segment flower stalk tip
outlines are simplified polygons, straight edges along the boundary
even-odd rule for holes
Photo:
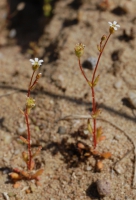
[[[114,21],[112,22],[108,22],[110,26],[109,31],[111,34],[116,30],[118,30],[119,27],[120,29],[120,25],[116,23],[118,22]]]
[[[43,60],[38,60],[40,59],[36,58],[33,60],[34,59],[30,59],[30,61],[32,65],[32,68],[35,72],[42,64]]]

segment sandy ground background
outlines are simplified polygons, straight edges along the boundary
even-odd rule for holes
[[[8,196],[7,200],[88,200],[93,199],[116,200],[136,200],[136,183],[134,175],[135,169],[136,120],[136,37],[136,0],[109,1],[109,6],[104,11],[97,6],[102,1],[94,0],[64,0],[54,1],[52,5],[53,11],[53,15],[47,19],[41,15],[42,8],[39,2],[35,1],[27,1],[23,10],[11,15],[14,12],[19,1],[9,1],[8,5],[4,0],[0,0],[0,61],[1,65],[0,82],[0,191],[0,200],[7,199],[3,195],[4,191]],[[74,51],[75,44],[81,42],[86,45],[84,55],[82,58],[82,64],[89,58],[97,59],[98,53],[97,47],[103,34],[108,34],[109,27],[108,22],[116,20],[120,24],[121,28],[112,35],[107,45],[100,63],[98,71],[100,78],[99,82],[95,89],[97,101],[102,112],[97,126],[102,126],[106,139],[99,144],[97,148],[100,152],[111,151],[112,157],[103,161],[104,166],[102,172],[97,172],[95,168],[96,162],[96,158],[91,156],[87,158],[82,158],[76,146],[78,141],[82,141],[91,147],[93,141],[84,138],[85,130],[81,128],[86,124],[86,119],[80,119],[81,115],[91,115],[91,96],[90,89],[81,74]],[[26,136],[26,128],[23,116],[20,113],[18,107],[22,109],[25,107],[26,94],[28,85],[32,71],[29,59],[36,57],[45,60],[41,68],[42,77],[32,95],[36,100],[36,106],[33,110],[30,117],[30,124],[32,135],[32,150],[42,144],[42,150],[36,159],[36,169],[43,168],[44,171],[41,177],[41,186],[36,187],[33,181],[21,181],[21,188],[15,189],[8,176],[11,169],[17,167],[21,169],[25,167],[25,165],[21,158],[22,151],[26,150],[26,145],[20,143],[19,136],[21,135]],[[98,194],[96,180],[102,180],[102,187],[106,188],[107,193],[103,198]],[[85,65],[84,69],[89,79],[92,75],[92,68]],[[59,120],[66,116],[75,114],[79,116],[75,119],[69,120]],[[30,194],[25,193],[29,188]],[[131,102],[127,99],[132,96]]]

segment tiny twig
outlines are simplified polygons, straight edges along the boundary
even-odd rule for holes
[[[5,199],[6,200],[10,200],[9,196],[8,196],[7,192],[3,192],[5,193],[2,193]]]
[[[63,120],[67,120],[80,119],[89,119],[93,118],[89,115],[69,115],[65,116],[57,120],[56,122]]]
[[[117,165],[128,157],[133,150],[133,148],[131,149],[123,155],[124,156],[113,164],[114,168],[117,166],[115,165]]]

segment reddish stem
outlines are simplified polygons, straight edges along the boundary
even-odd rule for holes
[[[78,60],[80,69],[82,73],[82,74],[86,80],[88,82],[89,82],[88,78],[86,76],[81,64],[80,57]]]
[[[111,35],[111,33],[110,33],[107,38],[102,49],[101,48],[101,52],[99,54],[95,68],[93,72],[92,81],[91,79],[92,87],[89,88],[91,88],[92,98],[92,115],[95,115],[96,111],[96,107],[95,92],[93,84],[95,79],[96,72],[100,61],[100,59],[101,57],[105,47]],[[96,135],[96,119],[94,116],[93,121],[93,141],[94,149],[95,149],[97,144]],[[80,61],[80,57],[78,60],[80,69],[82,73],[82,74],[87,82],[88,83],[89,81],[85,74]]]
[[[33,71],[30,81],[28,89],[27,96],[28,98],[30,95],[30,93],[31,89],[30,91],[32,82],[34,75],[35,71]]]
[[[25,112],[25,117],[27,128],[27,134],[28,148],[29,157],[27,165],[28,170],[32,169],[31,168],[32,159],[31,146],[31,136],[29,123],[28,118],[27,108]]]
[[[25,117],[27,128],[27,134],[28,148],[28,156],[29,154],[28,158],[29,157],[27,165],[28,170],[31,170],[32,157],[31,146],[31,135],[29,122],[28,117],[28,111],[26,106],[25,113]],[[30,95],[32,84],[33,86],[35,82],[34,80],[34,83],[32,83],[35,72],[36,71],[33,71],[30,81],[27,94],[27,97],[31,96]]]
[[[38,81],[37,77],[30,87],[29,90],[31,90],[37,82]]]
[[[110,33],[107,38],[103,47],[100,53],[97,61],[96,66],[93,73],[92,82],[93,82],[95,78],[96,70],[97,70],[100,59],[105,47],[111,35],[111,33]]]

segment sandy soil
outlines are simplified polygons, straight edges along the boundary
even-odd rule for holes
[[[1,32],[0,37],[0,61],[1,65],[0,82],[0,97],[1,101],[0,114],[0,200],[7,198],[3,196],[3,192],[7,194],[10,200],[88,200],[93,199],[116,200],[136,200],[136,185],[134,177],[135,167],[136,122],[135,107],[135,101],[136,97],[135,92],[131,105],[128,100],[129,92],[136,89],[136,83],[135,79],[136,75],[136,40],[135,36],[136,28],[136,17],[135,13],[136,7],[136,0],[126,1],[110,1],[110,7],[105,10],[100,10],[97,6],[100,1],[87,0],[83,1],[69,0],[62,0],[56,1],[53,5],[53,15],[50,19],[46,19],[39,14],[35,15],[32,11],[38,12],[30,0],[25,9],[6,20],[5,17],[9,10],[4,0],[0,1],[0,28]],[[96,87],[96,95],[97,101],[102,112],[97,126],[102,126],[106,140],[102,141],[97,147],[98,151],[102,152],[111,151],[112,157],[103,161],[104,166],[102,172],[97,172],[95,167],[96,163],[96,158],[92,156],[86,158],[80,155],[76,145],[79,140],[92,147],[92,142],[89,138],[85,139],[84,130],[81,126],[86,125],[86,119],[80,119],[81,115],[91,115],[91,96],[90,89],[81,74],[74,51],[75,44],[81,42],[86,45],[84,55],[82,58],[82,64],[89,58],[97,58],[98,54],[97,46],[103,34],[108,34],[109,27],[108,22],[115,20],[120,24],[121,28],[113,34],[105,49],[98,71],[100,78],[98,85]],[[21,181],[21,188],[15,189],[8,176],[8,174],[12,169],[17,167],[21,169],[25,167],[21,157],[22,151],[26,150],[26,146],[21,143],[19,139],[20,135],[26,136],[26,127],[23,116],[20,113],[18,107],[23,109],[25,105],[26,94],[28,85],[32,71],[29,58],[39,57],[45,61],[41,68],[42,77],[33,93],[35,99],[37,104],[30,117],[33,149],[42,144],[42,150],[36,159],[36,169],[43,168],[44,170],[41,180],[41,186],[36,187],[34,181]],[[96,182],[98,179],[103,181],[103,187],[105,187],[109,194],[102,197],[97,193]],[[68,115],[78,115],[77,119],[65,120],[59,120]],[[92,77],[92,69],[84,68],[88,77]],[[16,4],[11,7],[12,13]],[[15,29],[18,34],[13,35]],[[36,42],[31,46],[30,42]],[[106,180],[108,185],[104,186]],[[26,194],[29,188],[30,193]],[[30,15],[30,20],[26,21]]]

